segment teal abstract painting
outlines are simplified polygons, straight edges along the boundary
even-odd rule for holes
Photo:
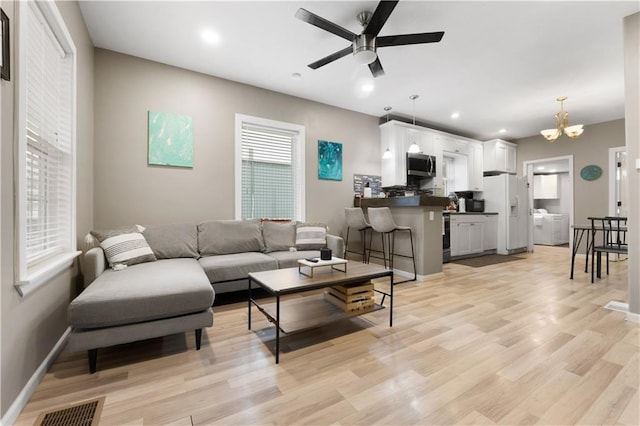
[[[321,179],[341,181],[343,176],[342,163],[342,145],[341,143],[319,140],[318,143],[318,178]]]
[[[148,113],[148,165],[156,165],[193,168],[193,121],[192,117],[168,113],[159,112],[150,110]]]

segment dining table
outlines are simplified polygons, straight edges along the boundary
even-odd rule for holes
[[[590,224],[579,224],[577,225],[572,225],[573,233],[573,240],[571,262],[570,279],[574,279],[575,257],[579,250],[582,241],[586,234],[585,263],[584,272],[588,274],[589,258],[593,250],[593,245],[595,237],[595,233],[604,231],[603,226],[593,226]],[[622,226],[617,229],[620,231],[626,232],[627,228],[626,226]]]

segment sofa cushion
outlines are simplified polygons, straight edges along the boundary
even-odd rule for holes
[[[250,252],[260,252],[264,250],[264,244],[261,230],[260,221],[256,219],[248,220],[218,220],[205,222],[198,225],[198,241],[199,251],[202,256],[217,255]]]
[[[146,226],[143,234],[157,259],[184,258],[199,258],[198,247],[198,239],[197,226],[194,224],[167,224],[169,225],[151,226]]]
[[[136,226],[104,231],[97,231],[95,230],[90,232],[99,242],[104,252],[109,264],[112,268],[116,265],[132,265],[145,262],[155,261],[156,257],[146,241],[142,233],[141,234]]]
[[[269,253],[268,256],[272,257],[278,262],[278,266],[280,269],[297,267],[298,265],[297,260],[301,259],[310,258],[320,258],[320,250],[303,250],[301,251],[290,252],[288,251],[281,251]]]
[[[138,264],[119,271],[108,270],[103,273],[76,298],[71,303],[68,308],[68,319],[73,328],[90,329],[142,322],[199,312],[210,308],[214,299],[214,292],[203,270],[195,259],[166,259],[151,263]]]
[[[244,253],[240,253],[224,255],[208,256],[200,258],[199,262],[211,283],[223,281],[242,279],[248,278],[248,273],[277,269],[278,265],[277,260],[263,253],[249,252]]]
[[[296,227],[296,248],[300,250],[317,250],[326,247],[326,225],[307,223],[298,223]]]
[[[262,232],[265,245],[265,252],[267,253],[277,251],[288,251],[290,248],[295,246],[295,222],[278,222],[266,221],[262,223]]]

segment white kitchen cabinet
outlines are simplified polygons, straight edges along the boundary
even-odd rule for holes
[[[468,167],[468,190],[475,191],[483,191],[483,147],[481,143],[477,142],[469,142]]]
[[[466,214],[464,215],[452,214],[450,231],[451,253],[451,257],[474,255],[497,250],[498,215],[492,214]]]
[[[380,126],[381,132],[381,152],[384,153],[388,148],[392,155],[388,158],[382,158],[381,172],[382,184],[383,187],[397,186],[406,186],[407,181],[406,164],[406,156],[407,148],[404,147],[407,142],[406,127],[394,124],[396,122],[389,122]]]
[[[533,179],[534,181],[534,199],[555,199],[559,198],[558,193],[559,184],[558,183],[558,174],[550,174],[548,175],[534,175]]]
[[[484,251],[483,242],[483,235],[484,217],[479,215],[451,215],[451,228],[450,232],[451,252],[451,257],[481,253]]]
[[[497,173],[517,173],[517,145],[509,142],[498,139],[494,139],[483,143],[483,168],[484,172]]]
[[[443,171],[444,155],[455,158],[453,172],[455,176],[455,186],[449,189],[455,191],[482,191],[483,153],[483,148],[481,143],[463,137],[394,120],[381,124],[381,153],[385,152],[388,147],[391,152],[391,158],[382,159],[382,187],[407,186],[406,165],[406,153],[412,143],[416,142],[422,153],[435,156],[436,160],[436,176],[421,180],[421,189],[434,189],[436,193],[444,191]]]

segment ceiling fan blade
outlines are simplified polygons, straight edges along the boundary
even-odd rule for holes
[[[368,65],[371,72],[374,77],[377,77],[385,75],[385,73],[380,61],[377,57],[376,60]]]
[[[375,36],[379,33],[392,12],[396,5],[397,5],[398,1],[380,1],[375,11],[363,33]]]
[[[352,45],[325,57],[319,60],[308,65],[308,67],[312,69],[316,69],[336,60],[341,58],[353,52]]]
[[[445,32],[441,32],[423,33],[388,36],[384,36],[376,38],[376,47],[385,47],[392,46],[416,44],[440,42]]]
[[[303,21],[336,35],[345,39],[351,42],[358,36],[354,33],[307,10],[302,8],[301,8],[296,12],[295,17]]]

